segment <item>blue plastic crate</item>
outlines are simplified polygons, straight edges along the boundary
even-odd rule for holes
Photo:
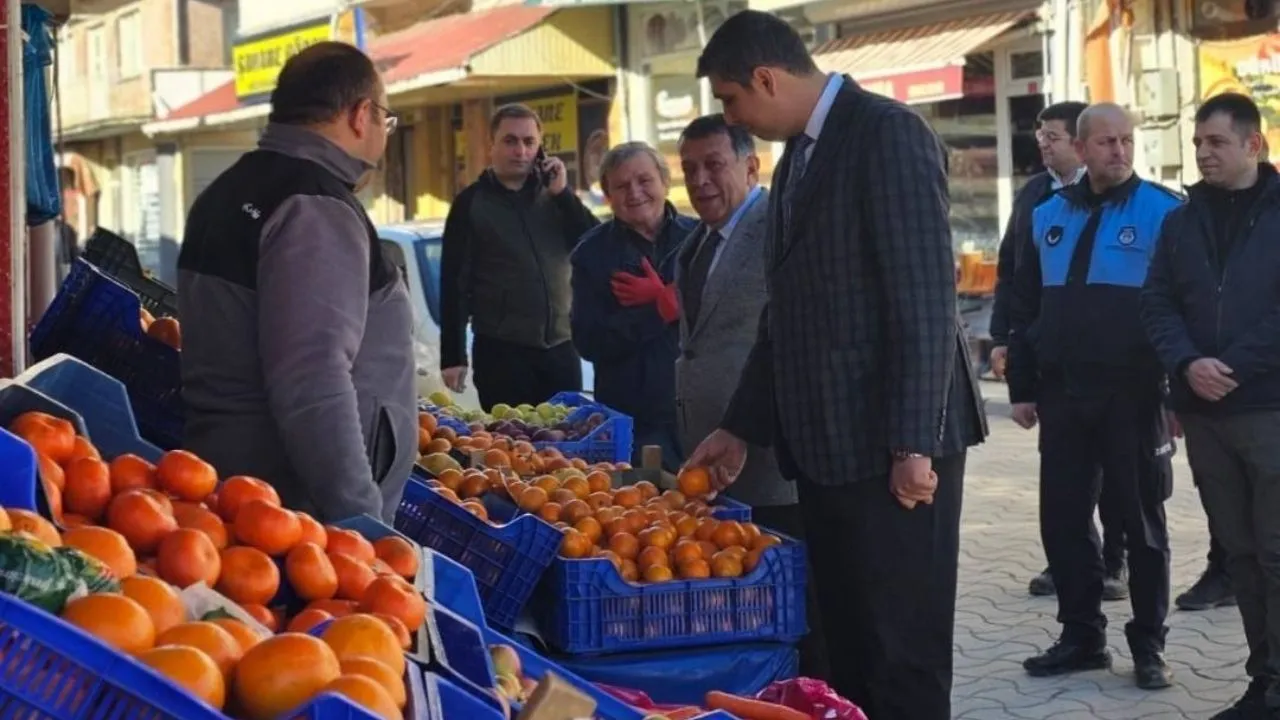
[[[13,457],[13,465],[4,467],[0,477],[7,480],[0,488],[0,506],[26,509],[41,512],[45,517],[52,518],[42,484],[36,481],[38,477],[38,465],[34,452],[26,442],[6,432],[7,438],[0,440],[0,454],[0,460]],[[29,411],[38,411],[69,421],[75,428],[77,434],[88,438],[84,421],[75,411],[40,392],[11,380],[2,380],[0,384],[0,428],[7,428],[17,416]]]
[[[152,462],[158,461],[163,451],[140,437],[125,386],[118,380],[70,355],[59,353],[33,365],[14,380],[40,392],[70,408],[82,417],[94,445],[108,460],[127,453],[132,453]]]
[[[416,478],[411,478],[407,484],[395,521],[395,528],[420,544],[449,556],[471,571],[479,588],[488,622],[499,628],[511,629],[557,550],[561,541],[561,533],[537,517],[521,516],[503,525],[493,525],[476,517],[457,504],[440,495]]]
[[[426,669],[435,672],[494,708],[500,708],[500,703],[494,690],[496,682],[490,655],[481,629],[443,606],[434,605],[429,607],[425,623],[419,628],[415,652],[409,656]]]
[[[648,714],[635,708],[602,690],[592,683],[569,671],[537,653],[533,650],[490,628],[485,634],[487,645],[504,644],[513,647],[520,659],[524,676],[540,682],[547,672],[552,672],[594,699],[597,703],[597,708],[593,716],[602,720],[644,720]],[[513,703],[513,708],[520,708],[519,703]]]
[[[536,607],[543,639],[550,645],[566,653],[591,654],[727,644],[767,640],[794,642],[807,632],[805,611],[806,569],[803,545],[786,537],[782,544],[765,549],[756,568],[741,578],[682,580],[651,584],[627,583],[607,559],[555,559],[539,588]]]
[[[429,671],[424,673],[425,712],[413,717],[423,720],[505,720],[505,715],[492,705],[463,690],[445,677]]]
[[[135,293],[83,260],[77,260],[54,300],[30,335],[30,350],[38,361],[62,352],[74,356],[122,382],[126,387],[141,435],[164,450],[181,446],[184,411],[181,395],[180,356],[178,351],[145,335],[141,327],[139,298]]]
[[[483,606],[473,574],[461,564],[444,554],[424,547],[418,586],[429,603],[442,605],[480,628],[487,627]]]
[[[302,710],[315,708],[319,714],[301,716],[309,719],[322,720],[343,720],[347,718],[351,720],[378,720],[374,716],[355,706],[337,694],[326,693],[313,698]],[[412,661],[406,663],[404,682],[406,686],[406,705],[402,715],[408,720],[426,717],[428,709],[421,669]],[[329,619],[311,628],[307,634],[319,638],[334,620]],[[301,710],[281,717],[293,720]],[[356,714],[340,714],[354,709]],[[342,702],[333,704],[334,699]]]
[[[710,504],[713,517],[720,520],[731,520],[741,522],[750,522],[752,515],[750,506],[723,495],[717,495]]]

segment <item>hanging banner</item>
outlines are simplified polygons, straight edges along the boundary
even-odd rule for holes
[[[576,94],[571,93],[563,95],[524,101],[539,117],[542,127],[542,136],[543,146],[548,155],[576,154],[578,150],[578,106]]]
[[[1258,105],[1263,119],[1263,132],[1271,148],[1280,148],[1280,32],[1234,40],[1201,42],[1199,49],[1199,71],[1201,100],[1226,92],[1235,92],[1251,96]]]

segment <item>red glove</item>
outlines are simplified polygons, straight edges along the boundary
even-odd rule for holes
[[[625,307],[633,307],[656,303],[658,313],[666,323],[675,322],[679,316],[679,308],[674,283],[666,284],[648,260],[644,258],[641,266],[644,276],[620,271],[613,274],[611,282],[612,292],[619,303]]]

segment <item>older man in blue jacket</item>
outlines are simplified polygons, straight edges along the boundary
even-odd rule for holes
[[[1186,431],[1189,457],[1212,528],[1225,550],[1227,571],[1235,590],[1250,651],[1246,671],[1253,681],[1239,703],[1214,717],[1220,720],[1280,717],[1280,517],[1280,283],[1280,245],[1280,180],[1274,167],[1259,160],[1263,149],[1260,112],[1250,97],[1224,93],[1209,100],[1197,111],[1194,141],[1203,181],[1190,189],[1190,202],[1169,215],[1143,292],[1143,321],[1169,378],[1172,402]]]

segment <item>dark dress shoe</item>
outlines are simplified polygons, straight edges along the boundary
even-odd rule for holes
[[[1056,595],[1056,587],[1048,567],[1041,573],[1033,577],[1029,584],[1029,593],[1034,596],[1042,597]]]
[[[1201,611],[1224,606],[1232,606],[1236,604],[1234,592],[1225,573],[1209,567],[1188,590],[1176,597],[1175,604],[1180,610],[1189,611]]]
[[[1153,653],[1149,654],[1136,655],[1134,661],[1135,666],[1134,670],[1136,684],[1140,689],[1153,690],[1168,688],[1172,685],[1172,671],[1160,653]]]
[[[1034,677],[1048,677],[1090,670],[1109,669],[1113,660],[1110,651],[1103,645],[1087,645],[1059,641],[1042,654],[1026,659],[1022,664],[1027,673]]]

